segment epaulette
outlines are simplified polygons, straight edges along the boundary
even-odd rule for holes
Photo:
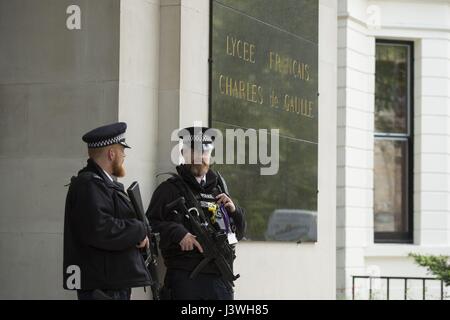
[[[65,187],[69,186],[74,183],[77,179],[81,178],[85,180],[92,179],[97,179],[101,181],[104,181],[102,177],[95,173],[86,171],[85,172],[79,173],[78,176],[72,176],[70,181],[68,184],[64,185]]]
[[[178,174],[173,172],[162,172],[164,173],[160,173],[156,175],[157,178],[162,175],[170,175],[170,177],[166,180],[172,182],[178,180],[176,179],[180,178]]]
[[[80,178],[80,177],[83,178],[91,178],[98,179],[103,181],[103,178],[97,174],[92,172],[86,171],[81,173],[77,176]]]

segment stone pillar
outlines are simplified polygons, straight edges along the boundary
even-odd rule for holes
[[[24,0],[18,1],[0,0],[0,37],[2,41],[0,56],[0,173],[2,180],[0,187],[0,274],[0,299],[52,299],[75,298],[74,293],[63,290],[62,277],[63,223],[65,198],[70,177],[84,166],[87,157],[86,146],[81,139],[82,134],[94,127],[118,120],[119,54],[119,20],[120,0],[108,0],[93,1],[85,0]],[[70,15],[65,12],[71,4],[80,7],[81,29],[69,30],[65,23]]]

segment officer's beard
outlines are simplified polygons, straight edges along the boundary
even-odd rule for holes
[[[112,175],[114,175],[116,177],[120,178],[125,176],[126,172],[123,161],[122,163],[118,162],[121,160],[116,159],[112,164]]]
[[[204,162],[201,163],[203,164],[188,164],[186,165],[189,169],[191,173],[192,173],[194,177],[202,177],[207,173],[209,169],[209,165]]]

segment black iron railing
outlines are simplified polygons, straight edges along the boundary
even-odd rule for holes
[[[417,280],[422,282],[422,299],[426,301],[426,281],[440,281],[440,299],[444,300],[445,297],[444,292],[444,281],[436,278],[426,277],[393,277],[381,276],[377,277],[371,276],[352,276],[352,299],[355,300],[355,291],[356,279],[369,279],[369,299],[372,300],[373,298],[373,290],[372,281],[376,279],[386,280],[386,297],[388,301],[390,298],[390,285],[392,280],[404,280],[404,300],[408,300],[408,281],[417,281]]]

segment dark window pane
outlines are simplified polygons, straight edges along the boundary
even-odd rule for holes
[[[409,46],[405,45],[391,44],[384,44],[378,43],[376,46],[376,65],[375,88],[375,131],[381,133],[408,133],[407,118],[408,120],[408,74]]]
[[[407,196],[408,192],[407,187],[407,159],[408,153],[406,140],[389,140],[375,139],[375,146],[374,191],[374,224],[375,232],[408,232],[408,217]]]

